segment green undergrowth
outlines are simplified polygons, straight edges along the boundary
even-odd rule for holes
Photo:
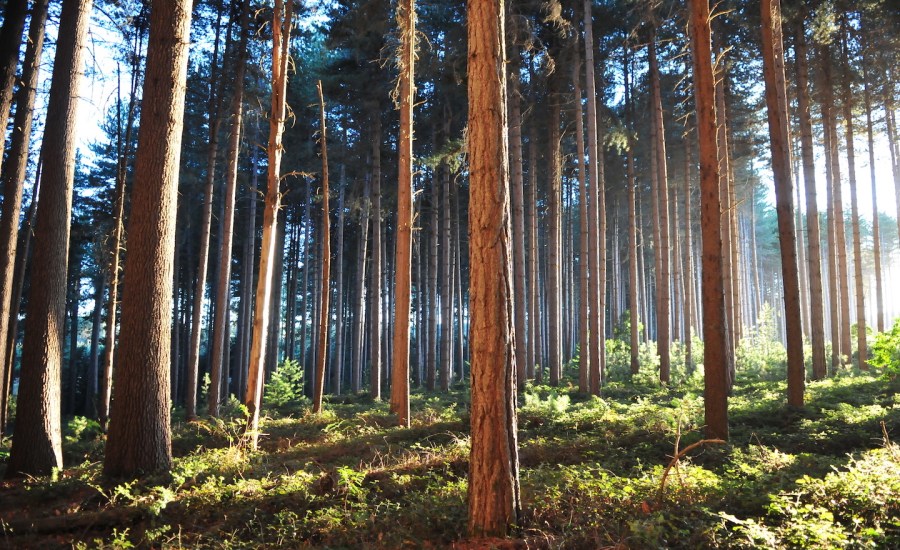
[[[785,409],[785,384],[758,376],[741,376],[730,401],[731,437],[728,444],[702,443],[670,468],[664,488],[661,480],[676,451],[702,440],[703,405],[700,379],[688,377],[677,387],[666,389],[647,376],[621,377],[604,388],[603,398],[580,395],[569,381],[565,387],[530,386],[520,397],[519,437],[523,515],[516,537],[537,548],[721,548],[879,548],[900,546],[900,448],[889,439],[900,436],[900,408],[897,381],[880,376],[847,374],[807,385],[807,406],[799,410]],[[174,468],[170,474],[112,483],[101,476],[103,434],[87,419],[70,419],[65,431],[66,469],[46,479],[5,482],[0,489],[0,544],[21,548],[124,548],[131,547],[178,548],[412,548],[449,547],[465,538],[469,438],[468,397],[464,387],[446,395],[413,393],[411,429],[395,428],[386,404],[361,396],[333,397],[322,415],[312,415],[307,402],[290,391],[290,379],[264,413],[260,451],[250,452],[241,443],[243,412],[237,403],[226,405],[222,419],[185,423],[176,412],[174,423]],[[28,518],[46,523],[42,530],[23,527]],[[567,382],[575,377],[570,365]]]

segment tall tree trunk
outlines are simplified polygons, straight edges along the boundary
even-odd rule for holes
[[[362,206],[359,216],[360,230],[359,234],[361,242],[357,259],[356,282],[357,294],[356,299],[352,342],[353,346],[351,362],[351,392],[355,394],[361,390],[362,384],[362,376],[365,353],[365,349],[366,293],[365,283],[366,279],[366,254],[368,246],[368,231],[370,216],[370,181],[367,177],[364,183],[364,190],[362,200]]]
[[[503,32],[504,22],[503,1],[473,0],[468,3],[469,130],[468,141],[470,180],[469,264],[471,277],[470,306],[472,314],[472,402],[471,407],[472,443],[470,455],[468,525],[469,536],[505,537],[510,527],[517,524],[520,510],[516,424],[516,383],[515,344],[513,334],[512,265],[511,261],[509,183],[505,101],[506,97]]]
[[[65,316],[67,268],[75,161],[75,129],[77,121],[77,101],[83,69],[83,47],[90,17],[91,0],[66,2],[62,10],[41,154],[45,160],[40,196],[41,207],[36,220],[34,257],[32,261],[31,286],[42,291],[31,293],[27,308],[26,325],[14,434],[6,476],[45,475],[62,466],[60,398],[63,329]]]
[[[450,168],[447,163],[443,163],[441,169],[442,187],[441,230],[441,247],[442,251],[441,264],[442,273],[441,278],[441,304],[442,308],[439,383],[441,391],[445,392],[449,390],[451,375],[453,371],[453,296],[453,282],[451,229]],[[449,116],[445,116],[445,137],[449,137]]]
[[[84,399],[82,404],[85,415],[91,418],[96,418],[96,400],[98,392],[99,369],[100,331],[102,320],[102,299],[105,286],[105,270],[101,269],[95,276],[93,280],[94,298],[94,309],[91,316],[92,320],[90,344],[90,362],[86,377]]]
[[[630,76],[631,59],[633,55],[629,56],[630,48],[626,45],[623,65],[625,86],[626,129],[628,133],[627,158],[626,172],[628,191],[627,203],[629,222],[629,299],[630,343],[630,372],[636,375],[639,371],[639,346],[638,327],[643,317],[640,312],[640,307],[638,303],[638,267],[637,224],[636,203],[637,181],[635,176],[634,155],[634,116],[632,87]]]
[[[232,125],[228,143],[224,196],[224,214],[221,234],[217,285],[212,335],[210,343],[210,388],[219,388],[222,381],[224,363],[230,347],[230,325],[227,319],[227,313],[230,308],[230,293],[231,267],[238,168],[242,127],[244,82],[248,35],[250,28],[249,3],[242,1],[241,9],[240,38],[236,62],[235,83],[231,106]],[[207,409],[210,416],[217,417],[219,412],[219,398],[218,391],[210,391],[208,395]]]
[[[191,330],[188,353],[188,370],[185,391],[185,413],[187,420],[194,420],[197,415],[197,399],[200,347],[202,328],[203,299],[205,292],[208,273],[214,187],[217,166],[219,133],[222,118],[221,114],[224,97],[225,77],[218,77],[215,70],[211,80],[210,110],[208,115],[209,135],[206,163],[206,171],[203,194],[203,208],[201,220],[197,275],[193,299]],[[231,46],[230,21],[226,33],[226,45],[222,63],[228,63]],[[208,396],[209,402],[219,402],[219,385],[210,383]]]
[[[27,12],[28,1],[24,0],[14,0],[6,3],[3,15],[3,24],[0,30],[0,120],[5,131],[11,108],[20,48]],[[32,18],[36,14],[39,8],[32,10]],[[40,4],[42,0],[38,0],[35,5]]]
[[[842,37],[841,52],[843,68],[842,91],[842,100],[843,116],[845,124],[845,139],[847,155],[848,175],[851,197],[851,217],[853,241],[856,307],[858,368],[863,371],[868,370],[864,288],[863,283],[862,255],[855,161],[852,94],[849,58],[848,50],[849,46],[847,15],[845,11],[841,21],[841,28]],[[877,219],[877,209],[874,213]]]
[[[589,270],[592,275],[590,283],[589,330],[593,336],[590,348],[590,367],[589,384],[592,395],[599,395],[606,361],[605,339],[606,335],[605,312],[606,280],[606,218],[604,164],[598,126],[597,99],[594,52],[592,5],[591,0],[585,0],[583,8],[585,35],[585,75],[587,103],[589,175],[589,247],[590,251]]]
[[[409,372],[411,276],[413,205],[413,161],[412,157],[413,127],[413,113],[415,97],[414,70],[416,44],[415,23],[416,19],[415,0],[401,0],[397,6],[397,19],[400,25],[401,41],[399,56],[400,77],[399,88],[399,107],[400,113],[398,187],[395,260],[395,315],[391,380],[390,409],[396,415],[399,426],[409,427]]]
[[[429,239],[428,290],[429,301],[428,306],[428,326],[429,330],[428,343],[428,354],[425,379],[425,386],[428,391],[435,391],[435,380],[438,367],[438,320],[440,313],[438,309],[439,300],[438,283],[438,257],[440,224],[439,217],[441,188],[440,183],[440,175],[442,169],[439,165],[432,172],[431,177]],[[433,141],[436,149],[438,141]]]
[[[795,34],[795,52],[797,73],[798,105],[802,158],[806,196],[808,247],[807,255],[810,290],[810,327],[812,350],[812,372],[815,379],[825,378],[826,372],[822,273],[821,264],[819,214],[817,200],[809,91],[808,86],[808,63],[806,39],[804,25],[805,11],[797,19]]]
[[[377,400],[381,399],[382,353],[382,276],[382,235],[381,212],[381,113],[378,107],[374,106],[371,112],[373,128],[372,192],[372,204],[370,213],[372,230],[372,253],[370,283],[370,319],[371,325],[369,329],[370,339],[370,394],[372,398]]]
[[[529,354],[526,369],[526,376],[530,379],[535,379],[536,364],[542,363],[541,342],[541,325],[540,288],[538,284],[539,262],[537,191],[537,153],[536,132],[533,124],[529,142],[529,174],[528,197],[526,203],[528,207],[526,214],[528,219],[527,240],[526,246],[528,250],[528,283],[527,296],[529,332],[530,337],[528,343]]]
[[[761,8],[762,24],[762,48],[772,163],[775,187],[784,294],[785,320],[787,334],[788,376],[788,406],[801,408],[804,400],[805,370],[803,358],[803,349],[799,294],[799,282],[793,214],[793,194],[790,167],[790,148],[781,25],[780,0],[762,0]]]
[[[667,168],[661,95],[655,41],[655,36],[647,47],[650,61],[651,108],[653,115],[653,136],[656,173],[656,188],[653,195],[657,203],[657,212],[659,223],[659,238],[657,242],[658,273],[657,282],[657,346],[660,359],[660,381],[666,385],[670,379],[670,345],[671,335],[669,321],[671,305],[670,290],[670,259]]]
[[[694,368],[692,339],[694,320],[693,312],[694,298],[693,287],[694,281],[693,258],[692,221],[691,180],[692,154],[690,128],[687,128],[684,135],[684,151],[685,161],[683,194],[684,198],[685,225],[684,254],[685,258],[684,279],[684,294],[685,298],[684,307],[685,351],[685,367],[688,374],[693,374]]]
[[[272,102],[269,128],[267,189],[262,227],[262,240],[256,296],[256,303],[245,402],[249,412],[247,431],[251,448],[256,450],[259,433],[259,419],[270,316],[269,311],[272,294],[277,218],[281,203],[280,168],[283,150],[282,143],[286,106],[287,71],[293,3],[276,0],[273,17]]]
[[[2,214],[0,218],[0,435],[5,430],[8,392],[5,380],[11,377],[12,358],[7,356],[7,342],[12,314],[18,315],[18,302],[12,302],[13,284],[16,262],[19,223],[31,135],[37,79],[42,55],[48,0],[36,0],[33,5],[20,87],[16,95],[16,109],[8,154],[0,171],[3,193]],[[11,34],[14,22],[9,13],[21,9],[24,24],[25,2],[9,2],[7,6],[4,21],[4,26],[0,33],[0,56],[5,56],[7,25]],[[7,59],[0,60],[0,82],[5,83],[6,64],[10,63],[13,76],[18,55],[19,43],[16,39],[11,62]],[[5,102],[5,96],[1,96],[0,103]]]
[[[562,171],[560,121],[561,116],[560,77],[554,73],[549,76],[549,91],[548,139],[550,163],[549,172],[548,227],[549,237],[547,241],[547,305],[549,325],[548,335],[549,353],[549,381],[552,386],[559,386],[562,370],[561,340],[562,336],[561,328],[561,261],[562,199]]]
[[[138,473],[168,470],[172,463],[170,417],[170,323],[178,184],[191,9],[190,0],[155,0],[151,9],[149,46],[143,95],[147,105],[156,106],[142,112],[136,161],[132,211],[129,223],[129,259],[124,273],[121,332],[114,383],[115,389],[103,473],[113,477],[131,477]]]
[[[849,363],[852,353],[850,327],[850,310],[848,273],[842,190],[842,185],[838,155],[838,140],[836,118],[833,110],[834,104],[831,55],[828,47],[824,45],[821,49],[822,87],[821,105],[826,147],[826,166],[830,165],[832,188],[831,207],[835,239],[833,250],[837,263],[837,280],[840,286],[838,295],[840,311],[840,332],[839,347],[840,353]]]
[[[316,414],[321,413],[325,381],[325,368],[328,362],[327,357],[329,336],[328,332],[330,317],[330,273],[331,253],[330,236],[329,179],[327,151],[327,140],[325,107],[321,81],[317,81],[320,107],[320,145],[322,164],[322,172],[321,177],[322,185],[321,240],[321,297],[317,361],[315,372],[316,377],[312,411]]]
[[[523,168],[522,163],[522,123],[519,73],[520,57],[518,51],[514,51],[511,58],[508,81],[509,135],[512,217],[513,268],[515,293],[518,306],[515,310],[515,329],[517,380],[519,390],[524,390],[527,379],[528,354],[530,335],[528,329],[527,317],[529,309],[529,296],[527,292],[526,273],[528,266],[526,262],[526,247]],[[508,35],[515,26],[511,21],[506,31]],[[508,38],[508,45],[512,47],[512,40]]]
[[[700,160],[701,224],[703,261],[702,266],[702,290],[705,381],[705,434],[707,438],[728,439],[727,393],[727,342],[723,276],[722,271],[722,249],[720,225],[721,207],[719,192],[716,110],[709,21],[709,0],[690,0],[690,26],[693,64],[694,92]]]
[[[340,395],[343,376],[344,355],[343,351],[344,341],[344,309],[343,305],[344,299],[343,293],[344,263],[344,226],[345,220],[344,211],[346,180],[345,158],[340,165],[340,185],[338,202],[337,235],[337,252],[335,256],[337,260],[335,277],[336,285],[335,300],[336,316],[334,353],[332,359],[332,392],[336,395]],[[343,147],[345,154],[347,137],[345,132]]]
[[[872,230],[876,296],[876,328],[878,332],[883,332],[885,327],[884,322],[884,303],[883,294],[880,225],[878,210],[874,144],[871,99],[867,70],[865,61],[863,65],[864,99],[866,114],[867,146],[868,146],[873,215]]]
[[[573,112],[576,122],[576,142],[577,146],[579,219],[580,223],[579,280],[579,313],[578,317],[579,335],[579,391],[586,394],[589,390],[591,335],[589,328],[589,301],[590,295],[589,244],[588,194],[585,170],[584,118],[582,110],[581,73],[580,59],[576,47],[574,55],[573,74],[574,95],[575,99]],[[520,382],[520,389],[524,387]]]

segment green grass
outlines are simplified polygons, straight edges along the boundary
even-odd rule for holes
[[[792,412],[785,408],[785,385],[766,376],[741,376],[730,401],[731,439],[728,445],[703,445],[672,469],[662,498],[658,495],[663,470],[670,461],[677,439],[681,448],[702,439],[703,403],[699,378],[689,378],[676,388],[659,387],[647,376],[631,379],[625,375],[605,388],[603,399],[579,395],[571,385],[562,388],[532,387],[520,398],[519,426],[523,518],[516,537],[534,547],[603,548],[900,547],[900,449],[885,438],[900,435],[900,407],[897,383],[883,377],[853,374],[808,384],[806,408]],[[447,547],[465,538],[468,446],[467,390],[460,388],[448,395],[414,393],[411,429],[394,428],[386,404],[355,395],[332,399],[324,415],[312,416],[305,401],[290,398],[266,410],[260,451],[249,453],[239,445],[240,409],[226,406],[226,420],[186,424],[175,414],[174,437],[175,466],[173,472],[114,486],[100,476],[103,438],[92,423],[77,419],[68,423],[65,448],[67,468],[52,478],[5,482],[0,487],[0,517],[8,525],[20,525],[25,518],[99,518],[67,528],[52,526],[42,533],[0,530],[0,543],[11,547],[110,548],[138,547],[185,548],[402,548]]]

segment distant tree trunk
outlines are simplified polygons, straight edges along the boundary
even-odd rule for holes
[[[670,288],[670,258],[667,168],[661,95],[655,41],[655,36],[648,46],[648,52],[650,63],[651,107],[654,119],[653,128],[654,153],[656,160],[656,185],[655,194],[659,224],[659,238],[657,242],[658,273],[657,282],[657,346],[660,359],[660,382],[667,384],[670,379],[670,345],[671,335],[669,322],[671,305]]]
[[[75,129],[77,121],[77,101],[83,69],[83,47],[91,11],[91,0],[66,2],[60,17],[60,24],[42,147],[42,156],[45,160],[40,196],[41,208],[36,219],[34,256],[32,262],[31,281],[32,287],[43,291],[31,293],[27,308],[26,325],[14,434],[6,476],[45,475],[62,466],[60,396],[63,327],[65,318],[67,269],[75,159]]]
[[[576,122],[576,133],[578,176],[579,229],[580,233],[579,241],[580,245],[579,258],[579,313],[578,317],[579,335],[579,392],[588,393],[589,389],[591,334],[589,328],[589,301],[590,297],[589,244],[588,194],[585,169],[584,118],[582,108],[582,95],[580,82],[581,76],[581,65],[577,47],[575,48],[573,65],[574,107],[573,112]],[[520,389],[524,387],[520,382]]]
[[[872,229],[876,295],[876,328],[878,332],[883,332],[885,327],[884,322],[884,307],[882,277],[880,222],[878,212],[876,177],[871,98],[865,60],[863,64],[864,99],[866,114],[867,144],[868,146],[873,215]]]
[[[100,331],[102,320],[102,299],[105,286],[105,271],[101,269],[93,278],[94,300],[94,309],[91,316],[92,320],[90,344],[90,361],[86,378],[83,408],[85,415],[91,418],[96,418],[96,399],[98,392],[100,340]]]
[[[315,385],[312,411],[316,414],[322,412],[322,405],[325,381],[325,368],[327,364],[328,340],[329,336],[328,332],[330,316],[330,274],[331,254],[330,235],[329,180],[327,150],[327,140],[325,108],[321,81],[317,81],[320,107],[320,146],[322,162],[322,172],[321,179],[322,183],[321,244],[322,255],[321,268],[321,298],[317,362],[315,372]]]
[[[727,336],[725,328],[725,310],[720,219],[722,215],[719,188],[716,111],[709,22],[709,9],[708,0],[690,0],[690,27],[693,65],[694,91],[700,159],[701,223],[703,260],[702,265],[702,289],[705,380],[705,434],[707,438],[728,439],[727,386]]]
[[[231,107],[232,124],[228,144],[224,197],[224,215],[221,234],[217,285],[212,335],[210,342],[210,388],[219,388],[222,382],[224,363],[230,347],[230,325],[227,319],[227,313],[230,308],[230,289],[235,207],[241,132],[242,131],[244,81],[250,18],[250,8],[249,3],[241,1],[240,40],[236,62],[235,82]],[[218,417],[220,399],[217,391],[209,391],[207,404],[208,414],[213,417]]]
[[[438,347],[439,343],[437,326],[440,313],[438,309],[438,257],[440,224],[439,217],[441,188],[439,175],[442,169],[439,165],[432,172],[431,179],[432,183],[430,195],[431,207],[429,229],[429,238],[428,293],[429,297],[428,318],[429,335],[428,340],[428,355],[426,369],[425,386],[428,391],[435,391],[435,381],[438,365]],[[437,141],[434,141],[435,151],[437,148]]]
[[[631,61],[629,54],[630,48],[626,45],[623,68],[624,72],[625,90],[626,129],[628,136],[626,173],[628,190],[629,242],[629,293],[630,337],[630,369],[632,374],[637,374],[639,370],[639,347],[638,326],[642,318],[638,301],[638,260],[636,198],[637,185],[634,162],[634,117],[632,87],[629,68]]]
[[[69,263],[70,271],[67,284],[68,320],[67,325],[69,341],[68,364],[68,379],[65,386],[66,392],[63,396],[63,413],[68,416],[76,414],[77,410],[78,376],[78,349],[80,286],[83,258],[79,247],[70,247],[69,251],[70,257]]]
[[[225,77],[217,78],[218,74],[215,70],[211,79],[211,93],[208,118],[209,130],[209,141],[207,149],[206,170],[203,194],[203,206],[200,230],[197,276],[194,289],[190,340],[188,352],[188,368],[185,399],[185,413],[187,421],[194,420],[197,415],[196,402],[197,398],[203,304],[208,273],[214,187],[218,155],[219,131],[221,124],[221,107],[224,100],[224,91]],[[208,396],[209,402],[219,402],[219,385],[210,383]],[[231,47],[230,22],[226,34],[226,46],[222,62],[227,64]],[[214,67],[221,61],[215,60]]]
[[[528,330],[527,317],[529,305],[529,296],[527,292],[526,273],[528,267],[526,262],[524,192],[524,185],[522,161],[522,123],[519,78],[520,55],[517,51],[511,54],[508,87],[510,171],[511,183],[513,264],[515,293],[516,297],[515,320],[515,329],[517,380],[519,390],[524,390],[527,379],[528,351],[530,335]],[[507,28],[507,34],[516,27],[510,22]],[[508,39],[508,45],[512,45],[512,40]]]
[[[262,241],[256,297],[256,303],[245,402],[249,412],[247,431],[251,448],[255,450],[258,442],[258,430],[270,316],[270,307],[272,294],[277,218],[281,200],[280,181],[280,167],[283,150],[282,143],[286,106],[287,71],[293,3],[276,0],[273,17],[272,104],[270,116],[270,129],[268,147],[269,160],[264,214],[262,226]]]
[[[3,193],[2,214],[0,218],[0,435],[5,430],[8,392],[5,380],[11,377],[12,358],[7,356],[7,343],[12,314],[18,315],[19,302],[13,300],[19,223],[31,135],[36,88],[43,47],[48,0],[36,0],[33,5],[20,87],[16,94],[16,109],[8,153],[0,171]],[[12,42],[6,31],[12,35],[15,16],[10,13],[21,8],[24,25],[25,2],[9,2],[6,8],[3,28],[0,32],[0,57],[5,56],[5,50]],[[19,43],[16,39],[11,59],[4,58],[0,63],[0,80],[3,84],[10,83],[9,93],[12,93],[11,81],[4,80],[8,63],[11,67],[13,77],[18,56]],[[0,104],[5,101],[6,88],[3,89]],[[10,110],[0,105],[0,114]],[[10,44],[4,43],[9,38]]]
[[[693,361],[692,332],[694,321],[693,313],[694,299],[693,287],[694,283],[693,256],[691,182],[691,168],[692,164],[690,128],[687,128],[684,137],[684,150],[685,162],[683,194],[684,198],[685,226],[684,253],[685,257],[684,280],[684,294],[685,298],[684,307],[685,350],[685,367],[688,374],[693,374],[695,366]]]
[[[143,97],[147,104],[157,108],[142,111],[136,160],[132,211],[129,223],[129,259],[124,273],[121,332],[114,383],[115,388],[103,472],[110,477],[131,477],[139,473],[169,470],[172,461],[170,419],[170,322],[178,183],[191,8],[189,0],[155,0],[151,9],[149,47]]]
[[[541,324],[540,291],[538,283],[539,261],[537,196],[537,142],[533,126],[529,142],[529,175],[528,196],[526,202],[528,208],[526,212],[527,220],[526,247],[528,251],[528,285],[527,294],[529,333],[530,337],[528,343],[529,354],[526,369],[526,375],[530,380],[535,378],[535,368],[537,364],[542,363],[541,348]]]
[[[451,227],[450,168],[448,164],[443,163],[441,175],[442,180],[441,223],[441,247],[442,251],[441,266],[441,304],[442,308],[439,383],[441,391],[445,392],[449,390],[451,375],[453,371],[453,290],[453,283]],[[445,116],[445,136],[449,137],[449,116]]]
[[[585,0],[583,8],[585,35],[585,76],[587,101],[589,176],[589,247],[590,251],[589,268],[591,274],[589,305],[589,328],[591,335],[589,384],[592,395],[599,395],[606,361],[605,341],[606,337],[605,309],[606,291],[606,223],[605,184],[603,152],[598,128],[597,97],[595,73],[594,44],[592,30],[592,1]]]
[[[468,528],[470,536],[503,537],[517,524],[520,510],[516,424],[516,384],[515,345],[513,334],[512,267],[511,263],[509,183],[505,101],[506,97],[503,34],[504,20],[503,3],[490,0],[473,0],[468,3],[469,117],[470,222],[469,227],[470,259],[470,306],[472,314],[472,400],[471,409],[472,441],[470,459]]]
[[[344,263],[344,226],[345,220],[344,211],[346,180],[345,160],[343,158],[340,167],[340,185],[338,202],[337,235],[337,252],[335,256],[337,260],[335,277],[336,285],[335,300],[336,316],[334,353],[332,359],[332,392],[336,395],[340,395],[343,376],[344,350],[344,309],[343,305],[344,299],[343,293]],[[345,131],[344,142],[344,153],[347,139]]]
[[[821,262],[819,222],[817,199],[809,92],[808,87],[808,64],[806,40],[804,25],[805,11],[797,19],[795,34],[795,51],[797,74],[798,98],[798,107],[803,168],[805,182],[807,215],[806,220],[808,236],[808,264],[810,291],[810,328],[812,348],[812,372],[815,379],[824,378],[826,374],[822,275]]]
[[[830,206],[834,223],[834,245],[831,249],[836,257],[837,265],[837,280],[839,287],[838,297],[840,310],[840,332],[839,347],[840,353],[849,363],[852,353],[850,327],[850,316],[849,289],[843,204],[838,145],[837,126],[833,109],[835,103],[833,94],[832,63],[830,51],[827,46],[822,46],[820,57],[822,80],[821,105],[826,148],[826,167],[830,165],[832,194]]]
[[[370,212],[372,231],[372,257],[370,269],[370,317],[371,327],[369,328],[371,361],[370,366],[370,394],[372,398],[377,400],[381,399],[382,353],[381,345],[382,341],[382,236],[381,211],[381,114],[379,108],[372,108],[373,141],[372,182],[371,190],[372,196],[372,204]]]
[[[549,78],[549,92],[548,139],[550,163],[549,170],[548,223],[549,237],[547,241],[547,305],[549,325],[548,335],[549,355],[549,381],[551,386],[559,386],[562,370],[561,341],[562,337],[561,324],[561,244],[562,216],[563,212],[562,201],[562,170],[560,124],[561,113],[559,76],[553,73]]]
[[[361,390],[365,343],[366,293],[365,281],[366,269],[366,254],[368,246],[368,231],[370,216],[370,182],[367,178],[364,183],[364,190],[362,200],[362,206],[359,216],[361,242],[357,259],[356,286],[358,293],[356,297],[352,344],[353,345],[351,363],[351,392],[355,394]]]
[[[865,307],[865,298],[863,286],[863,277],[861,239],[855,161],[852,94],[850,68],[848,51],[849,47],[848,40],[847,17],[845,12],[841,20],[842,36],[841,52],[843,65],[842,94],[842,104],[845,127],[845,139],[847,155],[848,175],[851,197],[851,218],[853,239],[856,304],[858,368],[863,371],[868,370]],[[877,220],[877,208],[873,214]]]
[[[415,0],[401,0],[397,6],[397,19],[400,25],[401,41],[399,56],[400,77],[399,88],[399,107],[400,113],[398,187],[395,260],[395,315],[391,377],[390,409],[397,417],[398,425],[409,428],[409,371],[411,279],[413,204],[413,161],[412,157],[413,125],[413,113],[415,97],[414,68],[416,44],[415,23],[416,19]]]
[[[896,216],[897,222],[898,242],[900,242],[900,160],[896,146],[897,131],[893,122],[892,115],[894,109],[891,88],[885,83],[883,90],[883,98],[884,102],[883,106],[885,114],[885,126],[889,144],[895,192],[895,201],[897,209]]]
[[[793,212],[794,208],[790,166],[790,148],[781,25],[780,0],[762,0],[761,8],[764,70],[773,174],[775,179],[776,209],[778,221],[784,293],[785,321],[787,332],[788,374],[788,406],[801,407],[804,401],[805,369],[804,364],[799,292],[799,281]]]
[[[5,131],[11,108],[20,48],[27,12],[28,1],[24,0],[14,0],[6,3],[3,15],[3,24],[0,30],[0,120]],[[40,11],[37,5],[42,3],[42,0],[34,1],[35,7],[32,13],[32,17]]]

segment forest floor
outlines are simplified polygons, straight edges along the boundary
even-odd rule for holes
[[[258,453],[242,449],[240,407],[230,407],[233,420],[186,423],[176,417],[174,424],[175,465],[171,474],[116,484],[101,476],[103,437],[92,422],[75,418],[66,427],[66,468],[50,479],[4,481],[0,487],[0,548],[298,548],[507,548],[900,547],[900,448],[889,439],[900,439],[900,383],[869,375],[849,374],[808,385],[806,408],[786,410],[784,382],[740,376],[730,403],[731,438],[728,444],[701,444],[676,464],[662,487],[663,474],[676,452],[700,440],[703,414],[700,379],[665,389],[644,380],[610,383],[601,399],[581,396],[572,388],[531,387],[520,398],[519,435],[523,516],[516,538],[503,541],[465,540],[468,442],[467,388],[458,388],[448,395],[414,393],[411,429],[394,428],[386,404],[361,397],[331,398],[323,415],[310,415],[308,403],[296,400],[268,409]],[[8,452],[8,439],[0,448],[0,457]]]

